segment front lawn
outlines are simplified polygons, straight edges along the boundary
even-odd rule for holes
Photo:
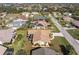
[[[65,27],[67,23],[66,21],[62,20],[61,19],[60,24],[64,27]]]
[[[51,28],[52,26],[51,30],[54,32],[60,32],[58,28],[52,23],[51,24]]]
[[[49,16],[47,20],[50,24],[50,26],[48,28],[54,32],[61,32],[59,30],[51,20],[51,18]]]
[[[76,29],[72,30],[68,30],[69,33],[75,38],[79,40],[79,29]]]
[[[50,48],[51,48],[60,53],[62,53],[68,55],[75,55],[76,53],[73,48],[66,40],[64,37],[55,37],[55,39],[51,41]]]

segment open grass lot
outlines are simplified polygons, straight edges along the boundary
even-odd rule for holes
[[[49,29],[53,31],[54,32],[60,32],[58,28],[55,26],[53,22],[52,22],[50,17],[48,17],[48,21],[50,24],[50,25]]]
[[[79,40],[79,29],[76,29],[72,30],[68,30],[69,33],[75,38]]]
[[[60,53],[66,54],[69,55],[67,54],[71,55],[75,55],[76,53],[73,48],[74,47],[70,46],[70,44],[66,41],[64,37],[55,37],[55,39],[51,41],[51,43],[50,48],[51,48]]]
[[[63,20],[59,22],[61,23],[60,24],[64,27],[66,26],[67,22]]]
[[[24,54],[22,55],[26,54],[24,55],[29,54],[30,54],[31,47],[31,43],[27,40],[26,36],[27,30],[17,30],[16,33],[17,36],[15,41],[12,45],[12,46],[14,49],[14,54],[18,55],[19,54]]]
[[[52,26],[51,30],[54,32],[60,32],[56,26],[52,23],[51,24],[51,28]]]

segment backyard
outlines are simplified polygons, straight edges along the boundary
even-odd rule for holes
[[[50,49],[51,48],[60,53],[63,53],[65,55],[71,55],[69,54],[75,55],[76,53],[71,45],[66,41],[64,37],[54,37],[56,38],[52,40],[50,45]]]
[[[19,55],[17,54],[27,55],[25,54],[30,54],[31,46],[31,42],[27,40],[26,36],[27,30],[17,30],[16,33],[17,36],[15,41],[12,45],[12,46],[14,49],[14,54]]]

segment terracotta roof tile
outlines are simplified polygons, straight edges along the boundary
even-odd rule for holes
[[[33,42],[40,40],[46,42],[50,42],[50,37],[49,36],[50,30],[28,30],[29,35],[30,34],[33,34]]]

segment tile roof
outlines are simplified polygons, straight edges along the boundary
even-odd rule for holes
[[[33,34],[33,42],[41,40],[40,41],[46,42],[50,42],[50,37],[49,36],[50,30],[28,30],[29,35],[30,34]]]
[[[71,17],[67,16],[63,16],[63,19],[66,21],[71,21],[73,19]]]
[[[18,17],[24,20],[27,20],[27,17],[24,15],[21,15]]]
[[[48,23],[44,20],[40,21],[38,21],[38,23],[44,25],[42,26],[46,26],[50,24]]]

